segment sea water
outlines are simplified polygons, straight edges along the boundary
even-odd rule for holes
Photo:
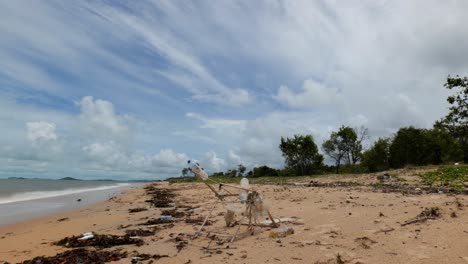
[[[30,179],[0,179],[0,225],[11,224],[32,218],[58,212],[64,210],[77,208],[92,203],[107,199],[118,194],[123,190],[129,188],[135,184],[113,181],[93,181],[71,180]]]

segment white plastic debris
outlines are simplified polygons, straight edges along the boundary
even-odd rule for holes
[[[274,219],[276,223],[288,223],[296,225],[304,225],[304,220],[299,218],[276,218]],[[260,224],[262,224],[267,225],[272,224],[272,220],[268,219],[268,220],[261,221]]]
[[[161,215],[160,218],[160,220],[165,221],[169,221],[167,222],[172,221],[174,220],[173,216],[169,215]]]
[[[191,210],[190,208],[189,213],[194,213],[192,214],[198,213],[203,209],[201,208],[194,208],[192,209]]]
[[[189,159],[188,163],[190,167],[189,166],[189,170],[193,173],[198,177],[204,181],[205,181],[208,179],[208,175],[204,170],[204,168],[200,167],[199,163],[192,163]]]
[[[241,190],[239,196],[240,201],[242,204],[246,202],[248,195],[248,191],[244,190]],[[247,178],[242,178],[240,182],[240,185],[242,188],[249,189],[249,182]]]
[[[92,232],[86,232],[86,234],[85,232],[81,238],[78,238],[78,240],[85,240],[93,238],[94,236]]]
[[[269,236],[272,238],[278,238],[285,237],[289,235],[294,234],[294,229],[292,227],[288,226],[283,226],[276,231],[272,231]]]

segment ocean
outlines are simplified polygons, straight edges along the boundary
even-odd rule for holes
[[[27,179],[0,179],[0,225],[11,224],[17,222],[66,210],[78,208],[85,205],[108,199],[113,196],[117,195],[126,189],[140,184],[112,181],[96,181],[74,180]]]

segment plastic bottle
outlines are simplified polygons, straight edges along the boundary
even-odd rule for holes
[[[248,191],[244,190],[241,190],[239,196],[240,201],[242,204],[246,202],[248,195]],[[247,178],[242,178],[240,182],[240,185],[242,188],[249,189],[249,182]]]
[[[189,160],[188,162],[189,166],[189,170],[195,174],[198,177],[204,181],[205,181],[208,179],[208,175],[207,174],[202,167],[200,167],[199,163],[192,162]]]

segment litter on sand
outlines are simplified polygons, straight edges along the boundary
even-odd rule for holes
[[[92,232],[86,232],[86,234],[85,232],[81,238],[78,238],[78,240],[85,240],[93,238],[94,236]]]

